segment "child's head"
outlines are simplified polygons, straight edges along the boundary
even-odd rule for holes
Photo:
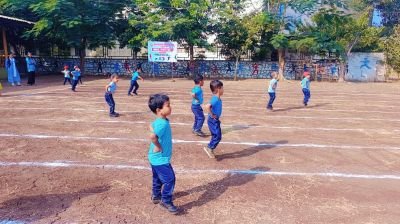
[[[68,70],[69,68],[69,66],[68,65],[64,65],[64,70]]]
[[[80,68],[76,65],[75,64],[74,68],[76,71],[80,71]]]
[[[277,79],[278,75],[279,74],[275,71],[274,70],[271,74],[271,76],[273,79]]]
[[[172,110],[171,109],[169,98],[167,95],[161,94],[156,94],[149,97],[148,105],[151,111],[158,116],[165,117],[169,116],[170,115]]]
[[[210,83],[210,88],[213,94],[219,94],[220,96],[223,95],[223,83],[221,81],[217,80],[212,80]]]
[[[119,76],[117,74],[113,74],[112,76],[111,74],[110,80],[115,83],[117,83],[119,80]]]
[[[194,83],[197,85],[202,86],[204,85],[204,79],[202,75],[197,75],[194,79]]]
[[[28,57],[32,57],[32,53],[31,52],[27,52],[27,55]]]
[[[137,72],[141,72],[141,67],[137,66],[136,69]]]

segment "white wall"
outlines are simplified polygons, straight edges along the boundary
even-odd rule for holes
[[[385,72],[384,59],[384,53],[352,53],[349,58],[348,69],[348,74],[346,74],[346,80],[351,81],[361,81],[365,82],[384,81]]]

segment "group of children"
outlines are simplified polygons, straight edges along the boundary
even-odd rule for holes
[[[62,72],[64,75],[64,86],[67,82],[72,86],[71,90],[75,92],[76,91],[76,87],[80,81],[80,84],[82,84],[81,71],[79,67],[78,66],[74,66],[74,70],[72,71],[69,70],[69,66],[65,64],[64,69]],[[72,77],[72,82],[71,79],[71,75]]]
[[[276,96],[276,92],[278,81],[278,75],[276,72],[272,72],[272,78],[269,84],[268,93],[270,98],[267,105],[267,110],[273,110],[273,104],[275,100]],[[304,106],[308,106],[308,102],[311,96],[310,89],[310,74],[307,70],[303,75],[304,77],[301,82],[302,91],[304,95],[304,97],[303,102]]]
[[[151,111],[156,115],[156,119],[150,124],[150,144],[148,152],[148,158],[152,171],[152,191],[151,200],[154,204],[158,204],[163,208],[174,214],[178,213],[178,209],[173,202],[173,194],[176,178],[171,162],[172,152],[172,135],[170,123],[168,118],[172,111],[169,97],[164,94],[156,94],[149,97],[148,105]],[[223,82],[213,79],[210,83],[210,89],[212,93],[211,99],[204,107],[208,113],[207,122],[211,137],[209,144],[203,149],[209,158],[215,159],[215,151],[222,138],[221,123],[220,118],[222,114],[222,102],[221,98],[224,92]],[[192,130],[195,135],[204,137],[205,135],[202,129],[205,119],[204,112],[201,105],[204,103],[203,92],[202,88],[204,84],[204,80],[203,76],[199,75],[194,78],[195,85],[191,92],[192,101],[191,104],[191,109],[194,115],[194,122]],[[118,74],[111,75],[111,81],[105,88],[105,99],[110,108],[110,117],[116,117],[120,116],[115,111],[115,104],[113,96],[117,88],[117,84],[119,80]],[[266,109],[272,110],[278,82],[277,73],[273,73],[269,86],[268,91],[270,98]],[[305,73],[301,84],[304,95],[304,105],[307,106],[310,95],[310,77],[309,73]],[[137,80],[139,79],[143,80],[139,73],[140,67],[132,74],[131,84],[127,95],[137,94],[138,85]]]

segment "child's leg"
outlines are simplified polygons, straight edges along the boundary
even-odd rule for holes
[[[205,119],[203,110],[201,106],[202,105],[192,105],[194,106],[195,122],[194,131],[198,132],[202,130],[202,125],[203,127],[204,121]]]
[[[157,173],[157,168],[156,170],[155,166],[151,166],[152,168],[152,175],[153,173],[152,180],[152,197],[156,199],[161,199],[161,195],[162,183]]]
[[[269,93],[270,98],[268,103],[267,108],[270,109],[274,107],[272,106],[275,99],[275,93]]]
[[[194,123],[192,129],[194,131],[196,131],[197,124],[198,118],[197,120],[196,105],[193,105],[193,103],[191,108],[194,115]]]
[[[170,164],[166,164],[166,165],[155,166],[158,177],[162,183],[163,186],[161,194],[161,199],[164,204],[169,204],[167,205],[173,204],[172,202],[172,198],[175,185],[175,174],[173,169],[171,165]]]
[[[116,106],[115,102],[113,98],[113,96],[111,93],[110,96],[112,107],[111,105],[112,112],[110,113],[115,113],[115,106]]]
[[[128,95],[130,95],[132,92],[134,86],[134,82],[132,79],[131,82],[130,87],[128,91]]]
[[[69,78],[67,78],[68,81],[71,86],[72,84],[71,79]]]
[[[135,81],[134,86],[133,94],[134,92],[136,95],[138,88],[139,90],[139,85],[137,81]]]
[[[78,80],[73,80],[72,90],[75,91],[76,87],[78,83]]]
[[[112,114],[114,110],[114,105],[112,97],[112,94],[106,93],[105,95],[105,99],[110,108],[110,114]]]
[[[84,84],[82,82],[82,76],[79,76],[79,80],[80,84]]]
[[[64,78],[64,82],[63,85],[65,85],[67,81],[67,78]]]
[[[222,138],[222,134],[220,125],[220,121],[209,117],[208,120],[208,124],[212,137],[208,147],[213,150],[217,147]]]

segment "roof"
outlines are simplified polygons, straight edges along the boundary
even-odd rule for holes
[[[12,17],[4,16],[5,15],[0,15],[0,24],[3,25],[8,26],[12,26],[16,25],[19,26],[30,26],[36,24],[33,22],[29,21]]]

